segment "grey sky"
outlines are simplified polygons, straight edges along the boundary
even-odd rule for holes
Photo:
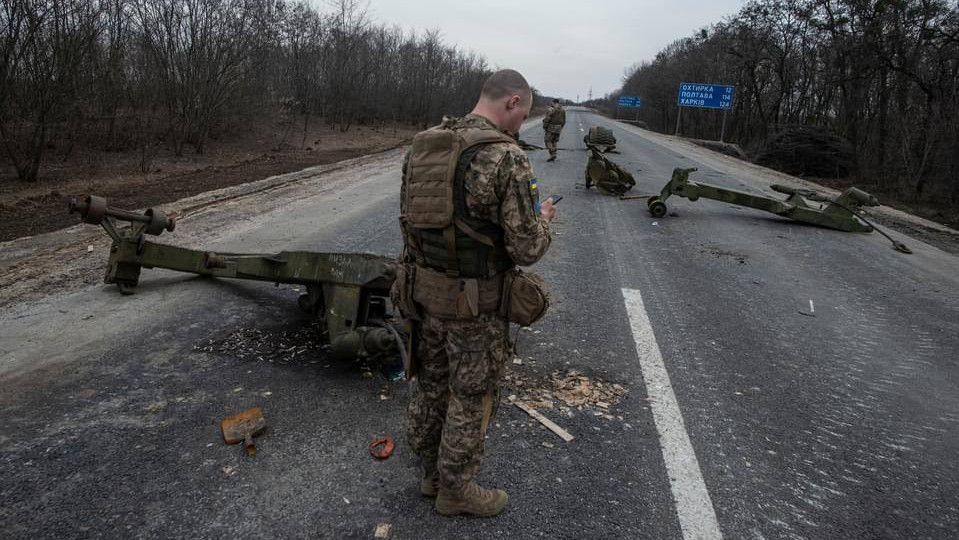
[[[740,9],[744,0],[604,0],[582,1],[560,0],[370,0],[369,10],[377,21],[419,31],[439,27],[445,42],[482,54],[492,67],[510,67],[520,71],[544,94],[576,99],[577,93],[583,100],[591,85],[595,98],[620,87],[625,69],[636,62],[653,59],[655,54],[675,39],[688,36],[701,27],[716,22]]]

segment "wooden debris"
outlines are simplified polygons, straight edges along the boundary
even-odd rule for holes
[[[513,404],[528,414],[565,441],[566,442],[570,442],[574,437],[568,432],[550,420],[534,409],[519,401],[513,401]]]
[[[507,373],[505,377],[506,384],[516,390],[520,400],[530,407],[539,408],[553,408],[553,400],[558,400],[570,407],[574,407],[580,410],[585,406],[593,406],[606,410],[618,403],[628,391],[623,385],[590,378],[576,371],[562,372],[553,372],[545,381],[535,383],[517,373]]]
[[[391,531],[392,525],[387,523],[381,523],[376,526],[374,534],[374,538],[379,539],[384,539],[388,538]]]

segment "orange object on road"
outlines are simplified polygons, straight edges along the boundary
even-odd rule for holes
[[[395,447],[393,439],[389,436],[375,438],[369,448],[370,454],[375,458],[381,460],[389,458],[392,454]]]
[[[234,444],[243,442],[247,452],[251,457],[256,455],[256,448],[254,444],[253,437],[260,434],[266,429],[267,425],[262,409],[258,407],[245,411],[222,420],[221,424],[221,428],[226,444]]]

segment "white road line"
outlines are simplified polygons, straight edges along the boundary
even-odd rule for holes
[[[722,533],[694,451],[685,428],[681,413],[639,290],[623,288],[622,292],[629,318],[632,332],[658,434],[684,540],[722,540]]]

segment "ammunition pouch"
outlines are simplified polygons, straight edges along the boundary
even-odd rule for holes
[[[527,272],[515,268],[505,274],[503,286],[503,295],[500,305],[500,314],[511,322],[524,326],[529,326],[542,318],[550,306],[550,296],[548,288],[543,280],[538,274]]]
[[[412,298],[416,306],[434,318],[449,320],[466,320],[473,319],[484,313],[495,313],[499,310],[503,287],[504,273],[490,278],[474,278],[454,277],[423,267],[417,267]]]

